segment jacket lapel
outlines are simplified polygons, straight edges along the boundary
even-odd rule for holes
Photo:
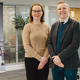
[[[58,21],[56,26],[55,24],[54,35],[53,33],[54,37],[54,45],[55,43],[54,48],[55,52],[56,52],[56,48],[57,40],[57,36],[59,25],[60,22]]]
[[[62,36],[61,42],[62,44],[62,42],[65,37],[70,26],[70,22],[71,20],[70,17],[66,25]]]

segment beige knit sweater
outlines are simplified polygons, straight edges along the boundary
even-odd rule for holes
[[[47,41],[50,31],[50,27],[46,24],[43,23],[39,25],[36,25],[32,23],[29,23],[25,25],[23,31],[22,35],[24,50],[25,48],[25,57],[28,57],[33,58],[33,57],[37,59],[39,62],[40,60],[43,56],[48,58],[49,56],[47,45]]]

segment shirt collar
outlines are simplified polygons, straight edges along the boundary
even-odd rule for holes
[[[66,20],[65,19],[63,24],[67,23],[69,18],[69,16]],[[61,23],[61,20],[60,21]]]

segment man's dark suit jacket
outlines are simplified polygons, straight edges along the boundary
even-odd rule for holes
[[[67,70],[71,70],[75,69],[79,67],[79,58],[78,54],[79,42],[79,22],[77,22],[77,21],[70,18],[69,19],[64,30],[61,41],[60,46],[60,51],[58,55],[60,59],[62,60],[60,61],[64,64],[64,68]],[[57,22],[52,25],[52,26],[49,38],[48,37],[48,42],[47,43],[50,56],[50,62],[49,65],[51,69],[52,67],[52,70],[55,66],[55,65],[52,60],[52,56],[53,56],[57,55],[56,52],[57,37],[58,30],[60,22],[60,21]]]

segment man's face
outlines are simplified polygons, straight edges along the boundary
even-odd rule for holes
[[[64,19],[64,20],[68,18],[68,15],[70,10],[67,4],[63,3],[61,5],[60,3],[57,7],[57,11],[56,11],[60,18],[60,19]]]

